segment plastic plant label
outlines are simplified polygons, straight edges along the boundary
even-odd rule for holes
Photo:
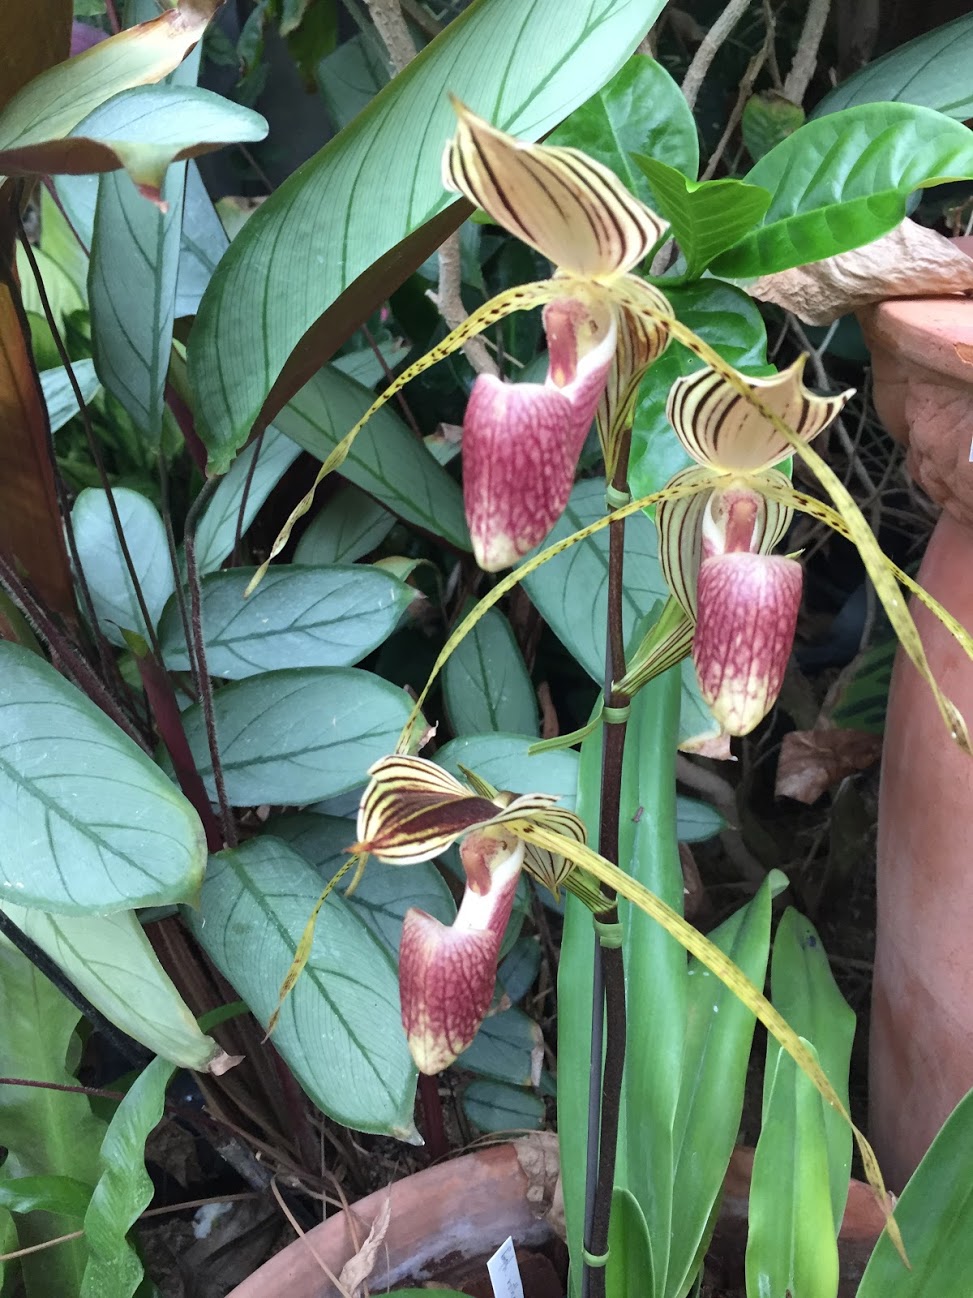
[[[492,1285],[494,1298],[524,1298],[524,1291],[512,1238],[509,1236],[487,1263],[488,1271]]]

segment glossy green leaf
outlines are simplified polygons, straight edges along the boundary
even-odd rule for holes
[[[349,566],[307,567],[289,564],[272,568],[251,596],[243,596],[255,570],[251,568],[231,569],[205,576],[201,582],[203,619],[209,672],[218,677],[240,679],[282,667],[346,666],[359,662],[390,635],[413,599],[413,590],[379,569]],[[179,609],[174,596],[168,603],[160,625],[160,639],[167,666],[172,670],[189,670],[190,662]]]
[[[48,413],[52,433],[57,431],[79,412],[78,402],[66,371],[61,367],[42,371],[39,376]],[[92,360],[83,360],[73,363],[72,367],[86,405],[99,394],[101,386]]]
[[[634,161],[635,153],[655,158],[694,178],[698,172],[699,150],[695,120],[677,83],[659,62],[644,54],[634,54],[605,86],[578,108],[545,140],[548,144],[578,148],[615,172],[631,191],[653,208],[657,198],[650,179]]]
[[[631,1298],[637,1294],[650,1298],[656,1292],[651,1241],[645,1219],[637,1201],[629,1191],[622,1187],[616,1187],[613,1191],[608,1235],[609,1257],[605,1276],[606,1298]]]
[[[726,822],[722,815],[711,805],[702,801],[681,796],[677,797],[677,837],[680,842],[690,843],[709,839],[726,827]]]
[[[948,181],[973,177],[973,137],[963,125],[931,110],[904,104],[886,103],[859,106],[813,120],[771,150],[745,177],[747,182],[770,191],[774,197],[760,225],[715,260],[711,268],[715,275],[738,277],[763,275],[833,256],[872,241],[894,228],[906,216],[906,202],[912,191]]]
[[[816,106],[812,116],[817,117],[857,105],[876,102],[898,101],[934,109],[962,122],[973,116],[973,89],[970,82],[969,69],[973,55],[973,13],[968,13],[915,39],[866,65],[827,94]]]
[[[389,406],[385,406],[362,431],[341,467],[341,474],[399,516],[462,549],[470,549],[460,489]],[[300,446],[322,461],[370,405],[375,395],[331,365],[320,370],[277,417],[276,425]]]
[[[674,340],[649,370],[640,388],[634,418],[629,473],[630,489],[636,498],[660,490],[674,474],[693,463],[673,432],[665,413],[666,401],[673,381],[700,368],[700,360]],[[750,296],[734,286],[710,278],[666,291],[679,318],[719,352],[728,362],[747,373],[767,373],[766,331],[760,311]]]
[[[365,923],[397,962],[404,915],[414,905],[448,925],[455,918],[456,906],[448,886],[432,861],[406,867],[395,867],[371,858],[353,893],[342,892],[345,902]],[[323,882],[327,882],[348,860],[347,849],[356,839],[355,821],[305,811],[272,817],[265,827],[267,833],[286,842],[319,871]]]
[[[134,584],[119,543],[106,492],[99,488],[87,488],[80,493],[71,512],[77,548],[101,629],[112,644],[125,645],[122,630],[133,630],[148,640],[149,632],[136,597]],[[174,580],[163,522],[155,506],[137,491],[116,486],[112,493],[133,564],[153,627],[157,624],[166,602],[174,589]]]
[[[839,1275],[839,1260],[829,1187],[828,1161],[822,1097],[786,1054],[772,1043],[765,1078],[763,1123],[754,1158],[749,1200],[749,1227],[746,1257],[747,1298],[789,1294],[796,1298],[837,1298]]]
[[[376,760],[394,751],[399,734],[410,716],[411,701],[405,692],[370,673],[353,668],[305,668],[267,672],[225,686],[215,694],[214,707],[227,795],[234,806],[269,804],[300,805],[341,794],[367,782],[367,770]],[[205,784],[215,794],[203,717],[198,704],[182,714],[189,744]]]
[[[519,1086],[528,1087],[537,1083],[543,1058],[543,1036],[537,1023],[520,1009],[512,1008],[490,1016],[484,1021],[472,1043],[458,1058],[456,1066],[489,1078]]]
[[[352,563],[373,551],[384,539],[395,523],[395,518],[382,506],[354,486],[346,485],[339,490],[316,515],[300,539],[295,550],[295,562],[306,564]]]
[[[132,1298],[143,1279],[142,1262],[127,1234],[154,1197],[154,1187],[144,1162],[146,1140],[163,1117],[166,1088],[176,1067],[170,1061],[157,1058],[150,1063],[137,1078],[120,1103],[107,1130],[100,1152],[102,1171],[84,1218],[85,1239],[91,1254],[86,1266],[79,1298]]]
[[[860,1283],[857,1298],[928,1298],[965,1293],[967,1278],[973,1271],[973,1183],[968,1173],[973,1157],[973,1091],[969,1092],[951,1114],[899,1198],[895,1212],[912,1269],[907,1271],[886,1232],[880,1237]]]
[[[357,1130],[381,1132],[410,1140],[414,1134],[412,1118],[416,1076],[401,1024],[396,970],[383,944],[337,892],[331,892],[319,916],[308,963],[282,1007],[273,1042],[312,1101],[333,1119]],[[198,914],[189,917],[199,942],[260,1021],[266,1023],[277,1005],[278,993],[321,888],[321,875],[287,844],[262,836],[211,858]]]
[[[636,153],[635,161],[654,189],[657,212],[666,219],[686,261],[686,274],[695,279],[723,251],[734,244],[758,223],[770,205],[771,195],[767,190],[733,179],[726,179],[697,182],[688,178],[678,169],[656,159]]]
[[[0,852],[3,862],[0,895],[16,903],[62,914],[106,913],[131,907],[193,900],[206,862],[203,833],[196,811],[151,760],[91,702],[37,655],[11,643],[0,643],[0,703],[4,721],[0,744]]]
[[[44,1088],[0,1086],[0,1143],[7,1151],[2,1178],[69,1177],[92,1188],[98,1176],[98,1156],[105,1125],[94,1116],[86,1095]],[[75,1031],[81,1017],[79,1011],[6,939],[0,938],[0,1076],[33,1078],[69,1086],[78,1085],[72,1069],[78,1053]],[[20,1260],[28,1298],[77,1294],[88,1253],[85,1240],[72,1240]],[[50,1216],[37,1213],[18,1219],[19,1246],[29,1247],[79,1228],[75,1216]]]
[[[53,1175],[18,1177],[10,1179],[0,1179],[0,1204],[9,1211],[24,1214],[36,1211],[50,1212],[65,1217],[83,1218],[90,1200],[93,1188],[91,1184],[73,1177],[53,1174]]]
[[[805,122],[805,114],[802,107],[792,102],[776,91],[770,90],[750,96],[745,105],[741,120],[741,133],[746,149],[754,161],[758,161],[784,139],[798,129]]]
[[[774,1005],[797,1032],[813,1044],[825,1073],[845,1107],[849,1106],[848,1081],[856,1018],[836,984],[821,939],[810,921],[793,908],[788,908],[782,917],[775,936],[772,966],[772,997]],[[825,1107],[823,1113],[835,1233],[841,1223],[847,1198],[852,1152],[852,1134],[847,1124],[835,1110]]]
[[[436,762],[462,780],[461,767],[465,767],[500,789],[520,793],[538,792],[557,796],[560,805],[570,810],[574,808],[577,791],[578,754],[569,748],[529,755],[528,750],[535,739],[513,735],[472,735],[451,740],[436,752]]]
[[[504,1082],[488,1079],[477,1079],[467,1086],[461,1097],[462,1108],[468,1120],[482,1132],[515,1132],[540,1129],[544,1121],[545,1109],[543,1098],[533,1092]]]
[[[634,6],[627,0],[579,0],[566,8],[561,0],[474,0],[353,122],[271,196],[232,244],[202,301],[190,342],[190,369],[203,435],[216,473],[225,470],[258,421],[268,422],[362,319],[458,225],[467,208],[441,189],[440,156],[455,122],[446,93],[451,92],[506,131],[532,139],[541,137],[619,69],[663,7],[660,0]]]
[[[164,970],[134,912],[129,910],[108,916],[87,915],[83,916],[52,915],[4,902],[2,909],[16,925],[56,963],[69,980],[109,1021],[153,1052],[182,1067],[204,1072],[219,1049],[215,1041],[200,1031],[193,1015]]]
[[[241,535],[245,534],[260,508],[282,476],[300,453],[300,448],[276,428],[270,426],[259,441],[254,442],[243,451],[219,483],[199,522],[196,535],[197,559],[200,571],[206,573],[218,568],[232,551],[238,527]]]
[[[538,707],[534,690],[521,653],[509,624],[499,610],[493,609],[486,613],[449,659],[443,671],[443,687],[446,706],[452,728],[457,735],[476,735],[493,732],[536,734],[538,729]]]

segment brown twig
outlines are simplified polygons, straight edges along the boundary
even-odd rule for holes
[[[831,0],[810,0],[806,13],[803,29],[784,86],[783,95],[797,105],[801,104],[817,65],[819,48],[830,10]]]
[[[751,0],[731,0],[707,32],[695,54],[683,80],[681,88],[690,109],[694,108],[703,82],[718,51],[749,6]]]

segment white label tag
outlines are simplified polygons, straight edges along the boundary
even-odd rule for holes
[[[512,1239],[509,1236],[487,1263],[489,1275],[492,1283],[494,1298],[524,1298],[524,1291]]]

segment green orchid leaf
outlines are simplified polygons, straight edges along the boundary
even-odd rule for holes
[[[663,6],[661,0],[634,7],[628,0],[579,0],[566,8],[561,0],[475,0],[331,142],[278,189],[252,217],[224,257],[202,301],[190,340],[190,370],[200,427],[215,472],[224,472],[255,426],[268,423],[364,318],[459,225],[469,209],[441,189],[441,153],[455,122],[446,92],[451,92],[506,131],[535,140],[558,123],[620,68]]]
[[[414,905],[448,925],[455,918],[456,906],[448,886],[433,862],[423,862],[403,870],[373,859],[369,862],[353,893],[341,893],[347,904],[383,944],[397,964],[404,915]],[[357,837],[355,821],[316,813],[304,812],[270,817],[265,828],[267,833],[287,843],[319,871],[323,887],[348,860],[348,848]]]
[[[616,1187],[613,1192],[608,1236],[609,1254],[605,1278],[606,1298],[629,1298],[636,1293],[648,1297],[656,1293],[651,1239],[644,1216],[635,1197],[623,1187]]]
[[[154,1197],[154,1187],[144,1162],[146,1140],[163,1117],[166,1090],[176,1066],[168,1060],[159,1058],[152,1061],[137,1078],[120,1103],[107,1130],[100,1152],[102,1171],[84,1218],[85,1239],[90,1250],[79,1298],[132,1298],[143,1279],[142,1262],[127,1234]]]
[[[713,837],[726,827],[726,820],[713,806],[697,799],[688,798],[680,795],[677,799],[677,837],[680,842],[690,843],[706,840]]]
[[[507,619],[498,610],[490,610],[463,641],[447,662],[443,674],[443,687],[446,706],[454,733],[458,735],[475,735],[493,732],[538,733],[538,706],[532,683],[521,653]]]
[[[272,1041],[311,1100],[336,1121],[354,1129],[414,1139],[413,1112],[416,1077],[401,1024],[396,969],[384,946],[338,891],[332,891],[319,914],[309,960],[282,1008]],[[320,874],[287,844],[265,836],[211,857],[198,913],[187,916],[199,941],[260,1022],[266,1023],[277,1006],[279,989],[294,960],[299,941],[323,886]]]
[[[901,1230],[911,1268],[907,1271],[886,1232],[880,1237],[859,1285],[858,1298],[925,1298],[930,1295],[962,1292],[966,1282],[960,1278],[973,1268],[973,1187],[968,1172],[973,1156],[973,1090],[964,1097],[947,1120],[902,1193],[894,1213]]]
[[[639,390],[633,426],[629,473],[630,489],[636,498],[663,488],[673,475],[693,463],[671,428],[665,413],[667,396],[674,380],[701,368],[700,360],[680,344],[673,340],[660,358],[651,366]],[[772,372],[766,358],[766,330],[760,311],[750,296],[734,286],[709,278],[696,283],[666,290],[678,318],[701,337],[735,367],[750,375]]]
[[[39,375],[52,433],[56,432],[79,412],[77,399],[66,370],[62,366],[42,371]],[[92,360],[73,361],[72,368],[86,405],[91,403],[102,389]]]
[[[234,806],[270,804],[300,805],[335,796],[366,783],[368,767],[393,750],[412,709],[408,695],[371,673],[352,668],[305,668],[265,672],[225,686],[215,693],[214,708],[227,796]],[[188,742],[205,784],[215,798],[210,757],[201,707],[193,704],[183,715]]]
[[[397,521],[386,509],[354,486],[346,485],[338,490],[325,506],[317,512],[295,548],[295,562],[304,564],[352,563],[370,553],[382,542]]]
[[[732,246],[758,223],[770,205],[772,195],[766,190],[738,180],[728,179],[697,182],[689,179],[677,169],[659,160],[636,153],[633,158],[653,187],[657,212],[666,219],[686,261],[686,275],[696,279],[720,253]]]
[[[99,488],[87,488],[80,493],[72,510],[72,521],[78,553],[101,630],[114,645],[125,646],[124,630],[135,631],[148,641],[150,633],[137,600],[131,574],[123,556],[106,492]],[[135,571],[154,628],[175,586],[163,522],[155,506],[137,491],[115,486],[112,494]]]
[[[53,1174],[51,1175],[15,1177],[11,1179],[0,1179],[0,1204],[9,1211],[21,1214],[37,1211],[53,1213],[60,1216],[83,1219],[90,1200],[93,1188],[91,1184],[73,1177]]]
[[[577,791],[578,753],[570,749],[560,749],[533,754],[527,752],[535,740],[525,736],[497,734],[464,736],[450,741],[436,752],[436,762],[462,781],[464,767],[499,789],[519,793],[537,792],[557,796],[560,806],[574,810]]]
[[[747,1295],[790,1293],[797,1298],[834,1298],[838,1291],[839,1259],[829,1186],[828,1158],[822,1097],[792,1060],[773,1043],[768,1055],[764,1092],[764,1116],[753,1164],[749,1202],[749,1228],[746,1255]]]
[[[3,866],[0,896],[15,903],[61,914],[107,913],[133,907],[193,900],[206,862],[203,831],[195,810],[166,776],[104,713],[35,654],[11,643],[0,643],[0,701],[5,722],[0,743],[0,838]]]
[[[191,160],[187,162],[180,248],[175,298],[174,313],[177,318],[194,315],[213,273],[229,242],[218,214],[208,194],[195,161]]]
[[[316,79],[320,93],[335,124],[340,129],[349,125],[389,81],[388,63],[379,51],[379,42],[372,39],[371,33],[358,35],[343,43],[319,63],[316,70]]]
[[[541,948],[536,937],[524,935],[517,940],[498,968],[498,986],[514,1005],[523,999],[536,981],[541,965]]]
[[[159,961],[134,911],[126,910],[110,916],[87,915],[83,916],[52,915],[4,902],[2,911],[59,966],[63,973],[109,1021],[153,1052],[184,1068],[205,1072],[220,1048],[198,1028],[196,1020]]]
[[[545,1108],[543,1099],[534,1092],[500,1081],[489,1079],[477,1079],[467,1086],[460,1098],[465,1117],[482,1132],[520,1132],[539,1129],[544,1122]]]
[[[913,40],[869,63],[823,97],[811,115],[816,118],[861,104],[896,101],[934,109],[962,122],[973,116],[973,96],[968,73],[973,53],[973,13],[968,13]]]
[[[904,220],[908,196],[917,189],[973,177],[973,139],[966,127],[934,111],[900,103],[865,104],[813,120],[771,150],[744,179],[771,192],[774,198],[761,223],[711,264],[715,275],[733,277],[766,275],[842,253],[877,239]]]
[[[385,406],[363,429],[341,467],[342,475],[400,517],[462,549],[470,549],[460,488],[411,432],[391,407]],[[374,394],[333,366],[324,367],[277,416],[276,426],[309,453],[324,461],[341,438],[373,402]]]
[[[544,1049],[543,1036],[538,1024],[520,1009],[512,1008],[490,1016],[484,1021],[472,1043],[457,1059],[456,1066],[485,1077],[523,1087],[533,1086],[539,1078]]]
[[[657,195],[650,178],[634,160],[636,153],[656,158],[688,176],[696,177],[699,159],[698,136],[693,116],[676,81],[658,62],[646,55],[634,54],[605,86],[578,108],[545,140],[547,144],[577,148],[613,170],[631,191],[651,207],[657,208]]]
[[[348,566],[314,567],[283,565],[271,569],[257,590],[245,600],[244,592],[255,570],[248,568],[226,570],[203,577],[201,585],[208,668],[212,675],[237,680],[281,667],[346,666],[358,662],[389,637],[411,602],[415,592],[394,577],[378,569]],[[190,660],[176,597],[171,598],[160,622],[160,642],[169,670],[190,670]]]

